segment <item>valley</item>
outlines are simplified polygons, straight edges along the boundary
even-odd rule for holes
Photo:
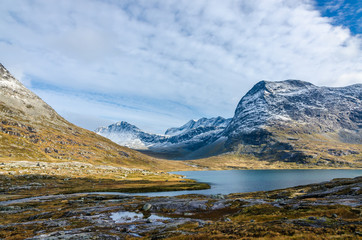
[[[0,240],[331,240],[362,240],[362,1],[344,0],[225,0],[76,0],[2,0],[0,7]]]
[[[241,100],[231,120],[220,117],[192,120],[180,127],[170,128],[162,135],[147,133],[126,122],[119,122],[106,127],[99,128],[94,132],[79,127],[67,121],[46,103],[22,84],[0,64],[0,214],[0,238],[5,239],[211,239],[272,238],[320,239],[324,237],[353,239],[361,237],[361,177],[337,179],[326,182],[277,190],[242,193],[202,195],[196,194],[162,197],[136,196],[153,192],[160,192],[209,189],[212,185],[169,172],[182,171],[274,169],[362,169],[361,120],[361,85],[336,89],[318,87],[305,82],[290,80],[274,83],[263,81],[257,84]],[[340,105],[333,105],[334,111],[329,104],[332,94]],[[300,96],[300,92],[309,96],[308,104],[303,102],[306,96]],[[296,106],[287,105],[294,101]],[[301,110],[305,115],[297,115]],[[311,99],[316,94],[316,101]]]

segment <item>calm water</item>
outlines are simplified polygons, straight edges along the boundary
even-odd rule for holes
[[[245,192],[262,191],[284,188],[326,181],[336,178],[351,178],[359,176],[362,176],[362,170],[229,170],[225,171],[196,171],[174,172],[172,173],[183,175],[190,179],[194,179],[200,182],[204,182],[210,184],[211,188],[206,190],[184,191],[154,193],[136,194],[134,195],[161,196],[172,196],[184,194],[191,194],[195,193],[200,194],[224,194]]]

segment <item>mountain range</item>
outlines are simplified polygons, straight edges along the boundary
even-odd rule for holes
[[[126,122],[120,122],[106,127],[98,128],[95,132],[106,137],[122,145],[141,150],[145,153],[156,156],[171,159],[191,159],[202,158],[222,154],[236,154],[249,155],[274,162],[280,160],[301,163],[312,163],[318,165],[327,165],[362,164],[362,84],[357,84],[345,87],[321,87],[299,80],[286,80],[284,81],[262,81],[256,84],[240,101],[236,108],[234,118],[228,119],[220,117],[207,119],[193,120],[178,128],[171,128],[166,130],[165,135],[158,135],[145,132]]]
[[[182,126],[177,128],[173,128],[167,129],[164,135],[148,133],[139,129],[135,126],[123,121],[104,127],[97,128],[95,132],[110,139],[118,144],[132,148],[155,156],[169,158],[179,158],[183,159],[202,146],[211,141],[221,133],[226,128],[232,119],[227,119],[220,117],[216,117],[214,118],[202,118],[198,120],[191,120]]]

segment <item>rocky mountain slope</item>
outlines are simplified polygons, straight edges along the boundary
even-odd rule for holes
[[[4,66],[0,64],[0,160],[54,161],[76,161],[97,164],[101,164],[114,165],[126,167],[137,167],[145,169],[156,169],[165,163],[125,147],[120,146],[109,140],[99,135],[71,124],[59,115],[48,105],[32,92],[25,87],[6,70]]]
[[[355,138],[351,139],[351,142],[362,143],[362,140],[360,132],[362,128],[362,84],[339,88],[317,87],[310,83],[296,80],[289,80],[280,82],[269,82],[263,81],[258,83],[245,95],[239,103],[236,109],[234,118],[223,134],[231,139],[239,139],[241,134],[247,134],[266,126],[278,125],[283,126],[288,126],[293,123],[298,124],[301,128],[306,129],[310,132],[327,132],[343,130],[347,130],[356,133]]]
[[[233,150],[242,153],[252,154],[264,158],[301,162],[310,161],[323,165],[332,162],[347,160],[357,163],[361,163],[362,159],[362,83],[350,86],[337,88],[325,87],[319,87],[307,82],[296,80],[285,80],[287,81],[271,82],[262,81],[257,84],[242,98],[237,107],[233,118],[231,122],[222,134],[226,140],[224,146],[227,151]]]
[[[216,117],[214,118],[202,118],[198,120],[192,120],[178,128],[171,128],[166,130],[165,135],[161,135],[144,132],[135,126],[123,121],[110,125],[107,127],[100,127],[94,131],[98,134],[104,136],[121,145],[146,152],[149,154],[169,158],[182,158],[198,148],[206,145],[223,131],[232,119],[225,119],[221,117]]]

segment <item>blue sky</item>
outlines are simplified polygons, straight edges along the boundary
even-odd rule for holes
[[[327,17],[331,19],[331,24],[335,26],[343,26],[349,29],[353,35],[362,34],[362,1],[356,0],[320,0],[315,2],[315,6],[321,13],[322,17]]]
[[[21,81],[71,122],[91,130],[118,121],[125,120],[147,131],[161,133],[170,127],[181,125],[191,119],[219,116],[232,117],[237,103],[246,92],[260,80],[270,80],[299,79],[326,86],[342,86],[362,82],[362,68],[361,1],[263,0],[259,1],[243,0],[168,0],[119,1],[115,0],[63,0],[3,0],[0,6],[0,62]]]

